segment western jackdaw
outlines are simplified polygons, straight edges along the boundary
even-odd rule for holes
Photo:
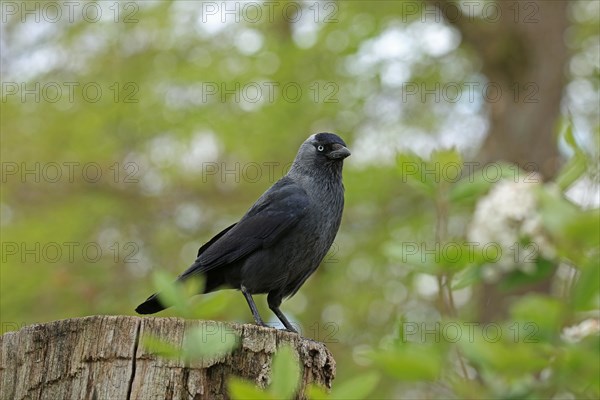
[[[331,133],[318,133],[311,136],[302,144],[288,173],[265,192],[238,222],[224,229],[199,249],[195,262],[177,278],[178,283],[201,274],[205,279],[204,294],[223,288],[232,288],[240,290],[244,296],[258,325],[265,326],[252,297],[253,294],[266,294],[269,307],[289,331],[296,331],[279,308],[283,299],[294,295],[310,275],[316,270],[332,244],[340,225],[344,203],[344,189],[342,181],[343,160],[351,154],[341,137]],[[153,314],[166,308],[160,301],[159,294],[154,294],[136,308],[139,314]]]

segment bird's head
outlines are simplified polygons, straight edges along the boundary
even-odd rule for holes
[[[351,155],[351,153],[346,146],[346,143],[338,136],[332,133],[318,133],[310,136],[304,143],[310,146],[306,146],[315,153],[317,157],[325,161],[329,160],[340,161]]]
[[[343,160],[351,154],[344,141],[338,135],[331,133],[318,133],[310,136],[300,147],[292,168],[302,170],[305,172],[318,172],[324,168],[337,170],[341,171]]]

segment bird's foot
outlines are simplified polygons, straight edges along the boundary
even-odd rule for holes
[[[265,323],[261,320],[262,321],[255,321],[255,325],[267,328],[270,328],[270,326]]]

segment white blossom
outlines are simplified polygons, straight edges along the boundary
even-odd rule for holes
[[[498,181],[488,194],[479,200],[467,236],[469,241],[479,244],[479,248],[492,245],[498,248],[501,252],[495,262],[488,265],[483,271],[488,280],[496,280],[502,273],[518,269],[526,273],[531,273],[535,272],[537,258],[541,255],[547,258],[553,258],[554,250],[545,233],[537,203],[536,190],[541,187],[538,179],[529,176],[527,180],[512,181],[506,180]]]
[[[600,320],[596,319],[587,319],[576,325],[569,327],[565,327],[562,332],[561,337],[564,341],[571,343],[575,343],[580,341],[584,338],[592,335],[596,335],[600,334]]]

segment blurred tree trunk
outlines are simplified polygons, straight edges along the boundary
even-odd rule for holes
[[[303,398],[303,391],[307,384],[313,382],[330,388],[335,374],[335,362],[331,354],[323,344],[287,332],[250,325],[227,324],[210,321],[187,321],[176,318],[144,318],[125,316],[94,316],[29,326],[15,332],[10,332],[0,337],[0,399],[222,399],[227,398],[227,378],[231,375],[240,376],[264,387],[269,380],[271,359],[278,345],[288,344],[295,348],[304,369],[298,397]],[[240,346],[232,353],[193,361],[189,363],[179,360],[161,358],[147,351],[140,343],[141,338],[149,334],[176,345],[181,344],[187,328],[201,327],[207,336],[216,335],[221,338],[234,334],[240,336]]]
[[[565,67],[569,58],[564,36],[568,24],[567,11],[568,1],[496,1],[495,5],[477,9],[471,13],[465,11],[457,16],[458,6],[448,6],[452,1],[429,1],[439,7],[448,22],[459,30],[465,44],[475,50],[482,64],[481,69],[490,82],[486,95],[490,110],[490,126],[488,134],[478,156],[479,161],[486,163],[505,161],[514,163],[526,169],[540,172],[544,179],[551,179],[557,172],[560,162],[555,132],[565,78]],[[500,95],[495,91],[498,87],[503,91]],[[473,13],[478,16],[485,18],[473,18]],[[481,5],[485,3],[473,2]]]
[[[428,0],[428,5],[434,4],[439,8],[448,22],[460,31],[464,44],[475,51],[481,62],[481,69],[489,81],[489,90],[485,93],[490,109],[489,117],[490,127],[486,138],[476,158],[482,166],[499,161],[511,162],[526,170],[539,172],[542,179],[547,180],[555,176],[560,165],[556,134],[568,55],[564,35],[568,26],[567,1],[498,1],[488,6],[480,2],[471,2],[472,10],[456,14],[460,7],[453,1]],[[497,320],[506,316],[509,296],[517,293],[501,293],[495,286],[485,284],[479,295],[479,319],[483,322]],[[526,291],[549,292],[551,288],[551,276],[536,284],[522,290]],[[501,95],[496,91],[501,88]]]

